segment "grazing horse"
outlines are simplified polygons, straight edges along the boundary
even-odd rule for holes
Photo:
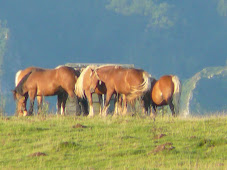
[[[131,68],[125,68],[118,66],[105,66],[105,65],[97,68],[93,71],[91,75],[92,83],[91,88],[90,86],[91,91],[95,91],[96,86],[97,88],[98,81],[101,81],[105,83],[107,91],[106,94],[106,98],[104,106],[102,113],[105,117],[107,114],[108,106],[111,98],[114,93],[119,94],[123,96],[124,109],[123,114],[126,114],[127,111],[126,102],[131,102],[135,100],[136,98],[140,97],[151,88],[150,79],[149,80],[150,75],[146,72],[143,70]]]
[[[93,117],[94,115],[94,111],[92,97],[91,88],[90,90],[91,84],[91,74],[96,67],[92,65],[88,66],[81,72],[81,73],[75,85],[75,92],[77,96],[81,98],[85,98],[86,97],[89,103],[89,117]],[[95,93],[98,95],[100,106],[100,113],[101,111],[101,102],[102,94],[106,94],[106,87],[104,83],[100,81],[97,85],[94,92]]]
[[[75,84],[79,75],[79,72],[70,67],[65,66],[61,66],[55,69],[41,69],[33,70],[26,74],[22,79],[17,86],[13,91],[14,98],[18,100],[18,99],[23,98],[28,95],[30,99],[30,106],[28,115],[31,115],[33,113],[34,101],[36,96],[50,96],[57,95],[58,97],[58,113],[60,113],[60,109],[62,106],[62,115],[66,114],[65,113],[65,106],[67,98],[67,95],[71,96],[69,97],[73,99],[75,98],[74,88],[75,90]],[[38,108],[40,108],[40,104],[38,102]]]
[[[28,98],[28,94],[25,94],[23,97],[19,98],[17,102],[16,111],[17,115],[22,116],[26,116],[27,114],[26,103]],[[37,70],[44,70],[43,68],[33,67],[29,67],[23,70],[20,70],[16,73],[15,78],[15,87],[17,86],[24,76],[28,74],[29,72]],[[42,100],[42,97],[41,96],[37,96],[37,100],[38,104],[41,104]]]
[[[152,86],[151,91],[149,94],[149,97],[146,97],[146,102],[151,102],[151,104],[155,112],[153,115],[152,110],[150,115],[155,117],[156,115],[156,108],[159,106],[169,105],[171,111],[173,116],[177,116],[175,115],[179,113],[179,104],[181,92],[181,83],[179,79],[176,75],[164,75],[158,80],[157,81],[155,80]],[[175,106],[175,110],[174,108]]]

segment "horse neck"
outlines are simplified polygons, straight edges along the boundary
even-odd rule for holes
[[[108,77],[109,77],[108,74],[109,74],[108,71],[100,69],[96,70],[96,73],[95,73],[99,81],[100,80],[104,82],[106,82]]]

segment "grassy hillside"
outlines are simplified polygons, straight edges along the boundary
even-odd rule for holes
[[[62,168],[71,169],[75,168],[78,169],[227,169],[227,116],[221,116],[205,118],[186,118],[158,117],[155,122],[151,119],[147,117],[136,116],[132,117],[113,117],[101,118],[97,116],[93,118],[68,116],[64,117],[58,117],[55,115],[48,116],[32,117],[1,117],[0,122],[0,169],[58,169]]]

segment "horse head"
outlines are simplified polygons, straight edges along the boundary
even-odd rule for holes
[[[15,90],[12,90],[13,96],[15,98],[13,99],[17,101],[17,108],[16,110],[18,111],[16,111],[19,116],[25,116],[27,115],[26,106],[26,97],[22,95]]]
[[[18,94],[15,89],[13,90],[12,91],[12,92],[14,100],[17,100],[18,96]]]
[[[90,92],[93,93],[94,93],[96,88],[99,82],[100,84],[101,81],[96,70],[97,69],[91,69],[92,73],[91,71],[90,77],[91,81],[90,88]]]

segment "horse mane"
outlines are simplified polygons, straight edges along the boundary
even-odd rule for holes
[[[116,69],[122,67],[120,65],[114,64],[103,64],[105,65],[98,66],[96,69],[96,70],[104,67],[115,66],[114,68]]]
[[[20,70],[16,73],[15,78],[15,86],[17,86],[19,82],[18,83],[18,78],[22,71],[23,70]]]
[[[23,92],[23,86],[26,81],[30,75],[33,71],[31,71],[25,75],[21,80],[17,86],[16,86],[14,90],[15,92],[21,94],[19,95],[24,95]]]
[[[146,92],[151,90],[151,75],[148,73],[144,71],[143,72],[143,77],[144,81],[140,84],[137,86],[133,86],[131,87],[131,91],[129,95],[126,96],[126,97],[129,102],[133,102],[137,97],[141,96],[146,93]]]
[[[85,97],[83,84],[84,78],[85,75],[87,71],[91,68],[91,69],[95,69],[95,66],[94,65],[90,65],[86,67],[81,73],[78,79],[77,80],[76,84],[75,85],[75,92],[78,97],[83,98]]]
[[[179,76],[173,75],[172,76],[172,80],[174,84],[174,88],[173,99],[173,103],[175,107],[175,111],[177,115],[179,112],[180,99],[181,93],[181,83],[178,77]]]

